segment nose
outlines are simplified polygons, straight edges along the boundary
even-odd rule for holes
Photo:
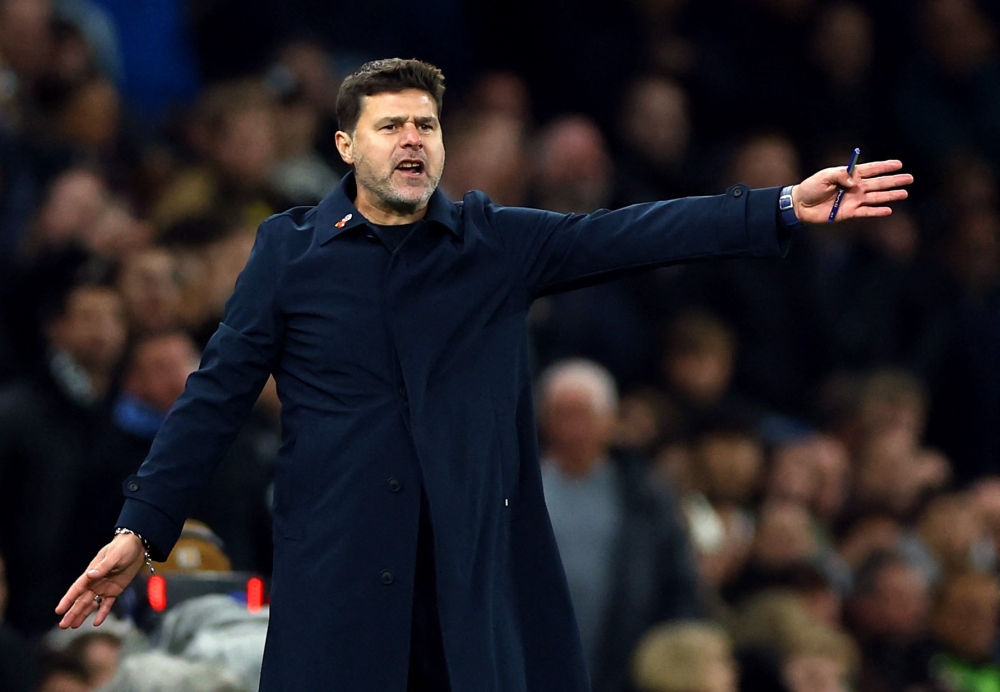
[[[419,130],[414,123],[409,122],[404,125],[400,145],[406,148],[422,148],[422,138]]]

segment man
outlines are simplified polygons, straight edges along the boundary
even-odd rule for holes
[[[343,82],[338,100],[337,150],[354,171],[318,207],[292,209],[265,222],[218,330],[137,475],[125,481],[126,502],[118,525],[135,533],[115,536],[71,587],[58,606],[64,627],[77,626],[98,607],[97,624],[144,562],[142,535],[154,557],[162,559],[179,533],[194,491],[209,474],[273,371],[281,398],[283,444],[274,480],[275,553],[270,628],[262,675],[261,690],[385,692],[407,688],[485,692],[585,690],[588,686],[579,637],[542,495],[526,341],[526,313],[533,298],[605,279],[627,270],[710,256],[779,255],[788,232],[779,223],[779,190],[751,191],[741,185],[718,197],[668,202],[579,217],[497,206],[475,191],[455,205],[436,190],[445,159],[439,116],[444,80],[439,70],[422,62],[391,59],[366,64]],[[889,214],[884,202],[903,198],[910,175],[881,176],[900,167],[900,162],[861,165],[851,180],[842,169],[825,170],[791,190],[795,209],[802,221],[825,222],[840,183],[847,186],[840,218]]]
[[[566,575],[594,692],[618,692],[629,689],[629,661],[634,648],[645,631],[659,622],[697,617],[702,613],[695,559],[673,493],[654,493],[644,459],[610,451],[618,403],[616,387],[609,371],[587,360],[571,360],[554,364],[541,376],[539,392],[540,428],[546,445],[542,461],[542,481],[547,507]]]

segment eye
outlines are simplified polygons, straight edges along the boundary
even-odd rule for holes
[[[428,132],[432,131],[435,128],[429,123],[425,123],[420,125],[420,129],[423,131]]]
[[[396,125],[395,123],[391,123],[381,127],[380,129],[384,131],[391,131],[395,130],[397,126]]]

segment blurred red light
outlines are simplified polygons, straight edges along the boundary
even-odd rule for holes
[[[147,585],[147,592],[148,600],[152,609],[157,612],[163,612],[167,607],[167,592],[165,579],[162,576],[156,575],[149,578]]]
[[[249,612],[254,613],[259,612],[263,604],[263,591],[264,587],[263,582],[260,578],[254,577],[248,580],[247,585],[247,608]]]

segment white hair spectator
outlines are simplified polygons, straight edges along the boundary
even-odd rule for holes
[[[540,401],[544,399],[557,389],[569,386],[587,389],[591,394],[595,407],[603,413],[617,414],[619,400],[617,386],[613,377],[607,369],[592,361],[584,359],[570,359],[555,363],[544,371],[539,378]]]

